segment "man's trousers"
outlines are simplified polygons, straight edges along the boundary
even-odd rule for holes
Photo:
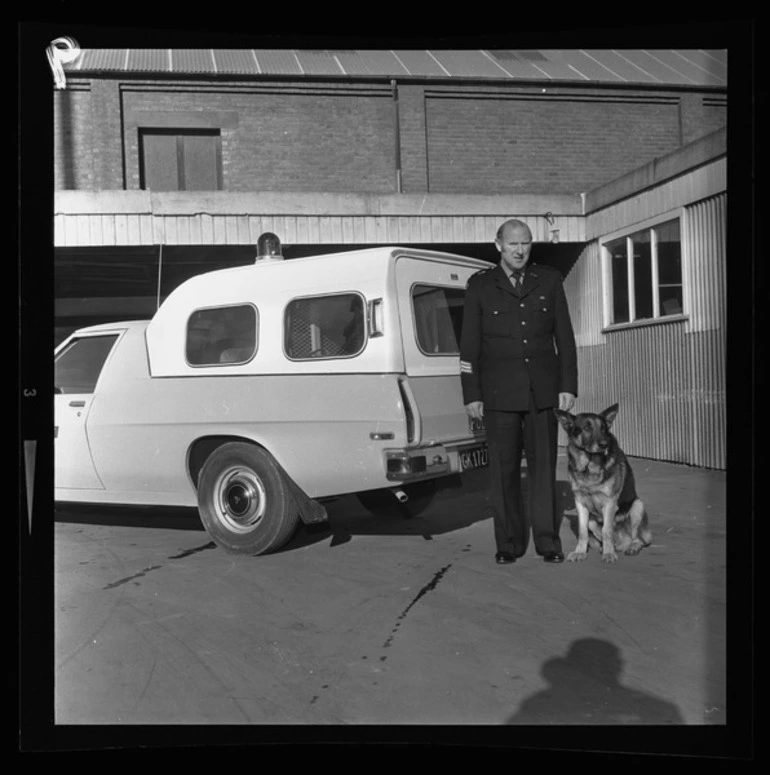
[[[485,410],[484,417],[489,454],[489,469],[491,492],[495,512],[494,529],[497,551],[522,556],[527,550],[530,526],[537,554],[562,551],[559,535],[561,516],[557,515],[555,482],[557,451],[557,421],[552,408],[538,410],[530,393],[530,406],[527,412]],[[521,468],[522,446],[526,458],[529,483],[529,514],[524,508],[521,486]]]

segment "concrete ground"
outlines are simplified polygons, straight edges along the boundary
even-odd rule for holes
[[[352,495],[329,506],[330,524],[303,529],[282,552],[263,557],[230,556],[210,542],[194,511],[57,507],[55,531],[55,715],[57,724],[496,725],[523,724],[642,724],[721,725],[726,724],[725,473],[632,458],[639,493],[648,507],[654,544],[637,555],[607,566],[593,550],[582,563],[544,564],[531,549],[513,566],[496,566],[485,470],[465,475],[461,487],[443,489],[426,512],[412,519],[370,516]],[[565,553],[574,547],[574,510],[562,455],[558,472]]]

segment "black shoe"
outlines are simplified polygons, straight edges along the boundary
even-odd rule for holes
[[[498,552],[495,556],[495,560],[497,564],[509,564],[514,563],[516,559],[512,553],[506,552]]]
[[[544,562],[551,563],[559,563],[563,562],[565,558],[563,553],[554,551],[552,551],[544,554],[543,558]]]

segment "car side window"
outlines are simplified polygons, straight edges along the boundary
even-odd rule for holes
[[[427,355],[459,355],[459,345],[462,326],[465,289],[417,284],[412,287],[412,302],[417,340],[420,350]]]
[[[231,365],[245,363],[253,358],[257,350],[258,332],[258,312],[252,304],[243,304],[201,309],[194,311],[188,320],[186,334],[186,359],[189,364],[195,366]]]
[[[366,329],[363,297],[353,292],[333,295],[296,299],[288,304],[285,315],[285,333],[284,340],[286,356],[293,360],[352,357],[364,350]]]
[[[118,337],[118,333],[110,335],[89,336],[74,339],[55,357],[55,389],[56,393],[73,394],[92,394],[99,376],[108,355]]]

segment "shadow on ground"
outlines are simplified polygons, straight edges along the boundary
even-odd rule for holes
[[[54,507],[54,521],[59,523],[82,524],[174,530],[196,531],[205,532],[196,508],[182,507],[136,506],[120,506],[99,504],[61,503]]]
[[[400,510],[397,503],[385,513],[372,514],[352,495],[326,505],[329,521],[316,525],[302,525],[293,538],[281,551],[289,551],[330,539],[331,548],[346,543],[357,535],[414,535],[430,541],[433,536],[441,535],[465,528],[477,522],[492,519],[495,512],[488,497],[488,483],[486,469],[465,474],[462,479],[450,477],[443,481],[431,504],[416,516],[411,516],[406,509]],[[574,500],[568,481],[556,481],[557,514],[572,521],[576,518],[566,513],[574,509]],[[523,479],[522,493],[525,503],[527,498],[527,475]]]
[[[547,725],[551,724],[602,725],[670,725],[685,724],[677,705],[668,701],[622,685],[621,678],[624,665],[620,649],[609,641],[596,638],[585,638],[574,641],[563,658],[552,658],[543,663],[540,674],[550,686],[522,702],[517,712],[507,721],[511,725]]]
[[[346,543],[358,535],[416,536],[429,541],[434,536],[453,532],[493,517],[493,510],[488,497],[487,471],[483,469],[459,476],[442,478],[430,505],[412,517],[409,508],[400,507],[394,496],[391,506],[373,513],[364,506],[355,495],[348,495],[324,503],[329,517],[328,522],[312,525],[301,524],[294,536],[279,552],[286,552],[329,540],[331,548]],[[137,506],[120,506],[100,504],[57,503],[54,510],[54,521],[60,523],[100,525],[104,526],[205,532],[196,508],[181,507]],[[557,512],[573,522],[575,517],[566,513],[575,507],[569,484],[565,481],[556,481]],[[524,474],[522,488],[525,501],[527,493],[527,478]]]

